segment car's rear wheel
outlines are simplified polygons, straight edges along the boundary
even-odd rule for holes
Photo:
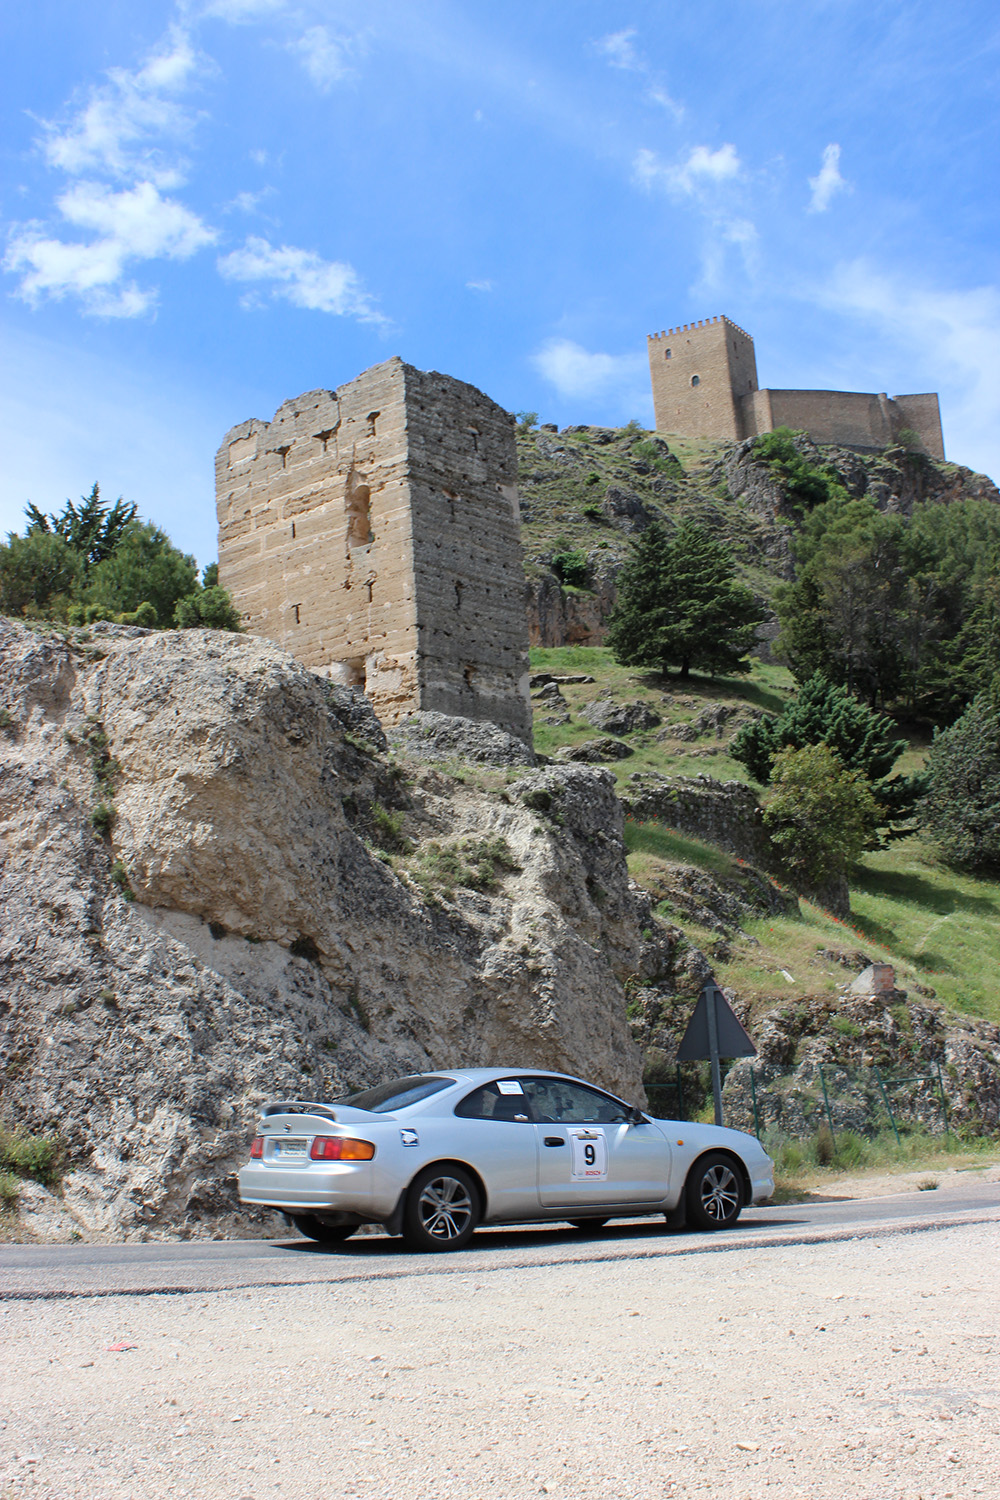
[[[580,1231],[597,1231],[605,1227],[609,1219],[602,1217],[595,1217],[593,1218],[582,1218],[569,1221],[573,1228]]]
[[[460,1249],[470,1241],[479,1220],[480,1211],[478,1190],[470,1175],[458,1166],[430,1166],[417,1176],[408,1191],[403,1218],[403,1237],[409,1248],[419,1251],[447,1251]]]
[[[332,1244],[344,1241],[354,1233],[358,1226],[353,1224],[341,1225],[327,1225],[312,1214],[292,1215],[292,1222],[301,1234],[319,1243]]]
[[[738,1168],[732,1159],[723,1153],[711,1153],[696,1162],[687,1179],[686,1190],[687,1220],[693,1227],[704,1230],[722,1229],[735,1224],[743,1206],[743,1188]]]

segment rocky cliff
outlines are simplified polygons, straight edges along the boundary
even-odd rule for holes
[[[3,621],[0,625],[0,703],[4,707],[0,772],[0,1059],[0,1121],[58,1135],[66,1150],[62,1227],[77,1234],[130,1237],[236,1224],[233,1173],[245,1155],[259,1103],[268,1096],[331,1097],[398,1072],[463,1064],[545,1065],[587,1075],[629,1098],[641,1099],[641,1055],[628,1030],[623,981],[675,987],[687,945],[651,915],[649,897],[628,881],[614,779],[602,768],[509,766],[453,776],[423,760],[391,759],[365,700],[324,682],[265,640],[207,632],[155,633],[111,625],[65,636]]]

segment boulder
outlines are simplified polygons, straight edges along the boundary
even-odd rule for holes
[[[601,733],[622,736],[636,731],[654,728],[662,723],[661,718],[643,702],[637,701],[630,704],[624,704],[606,699],[599,699],[585,706],[581,715]]]
[[[531,748],[515,736],[488,722],[447,715],[434,711],[417,711],[392,730],[390,740],[392,747],[406,758],[420,760],[443,760],[454,759],[500,766],[533,765],[536,759]]]

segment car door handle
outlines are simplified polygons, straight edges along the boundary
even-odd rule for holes
[[[544,1138],[544,1145],[548,1147],[556,1147],[563,1146],[565,1142],[564,1138],[548,1136]]]

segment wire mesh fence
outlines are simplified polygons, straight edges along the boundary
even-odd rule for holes
[[[785,1068],[742,1060],[729,1066],[723,1090],[723,1112],[725,1125],[761,1136],[782,1135],[805,1140],[826,1126],[834,1139],[843,1132],[869,1138],[891,1132],[897,1141],[914,1132],[946,1134],[950,1126],[947,1098],[940,1064],[925,1072],[895,1073],[878,1067],[850,1068],[827,1063],[801,1064],[792,1072]],[[650,1110],[656,1116],[683,1120],[701,1115],[705,1105],[706,1083],[698,1070],[677,1066],[673,1077],[661,1077],[645,1086]]]

